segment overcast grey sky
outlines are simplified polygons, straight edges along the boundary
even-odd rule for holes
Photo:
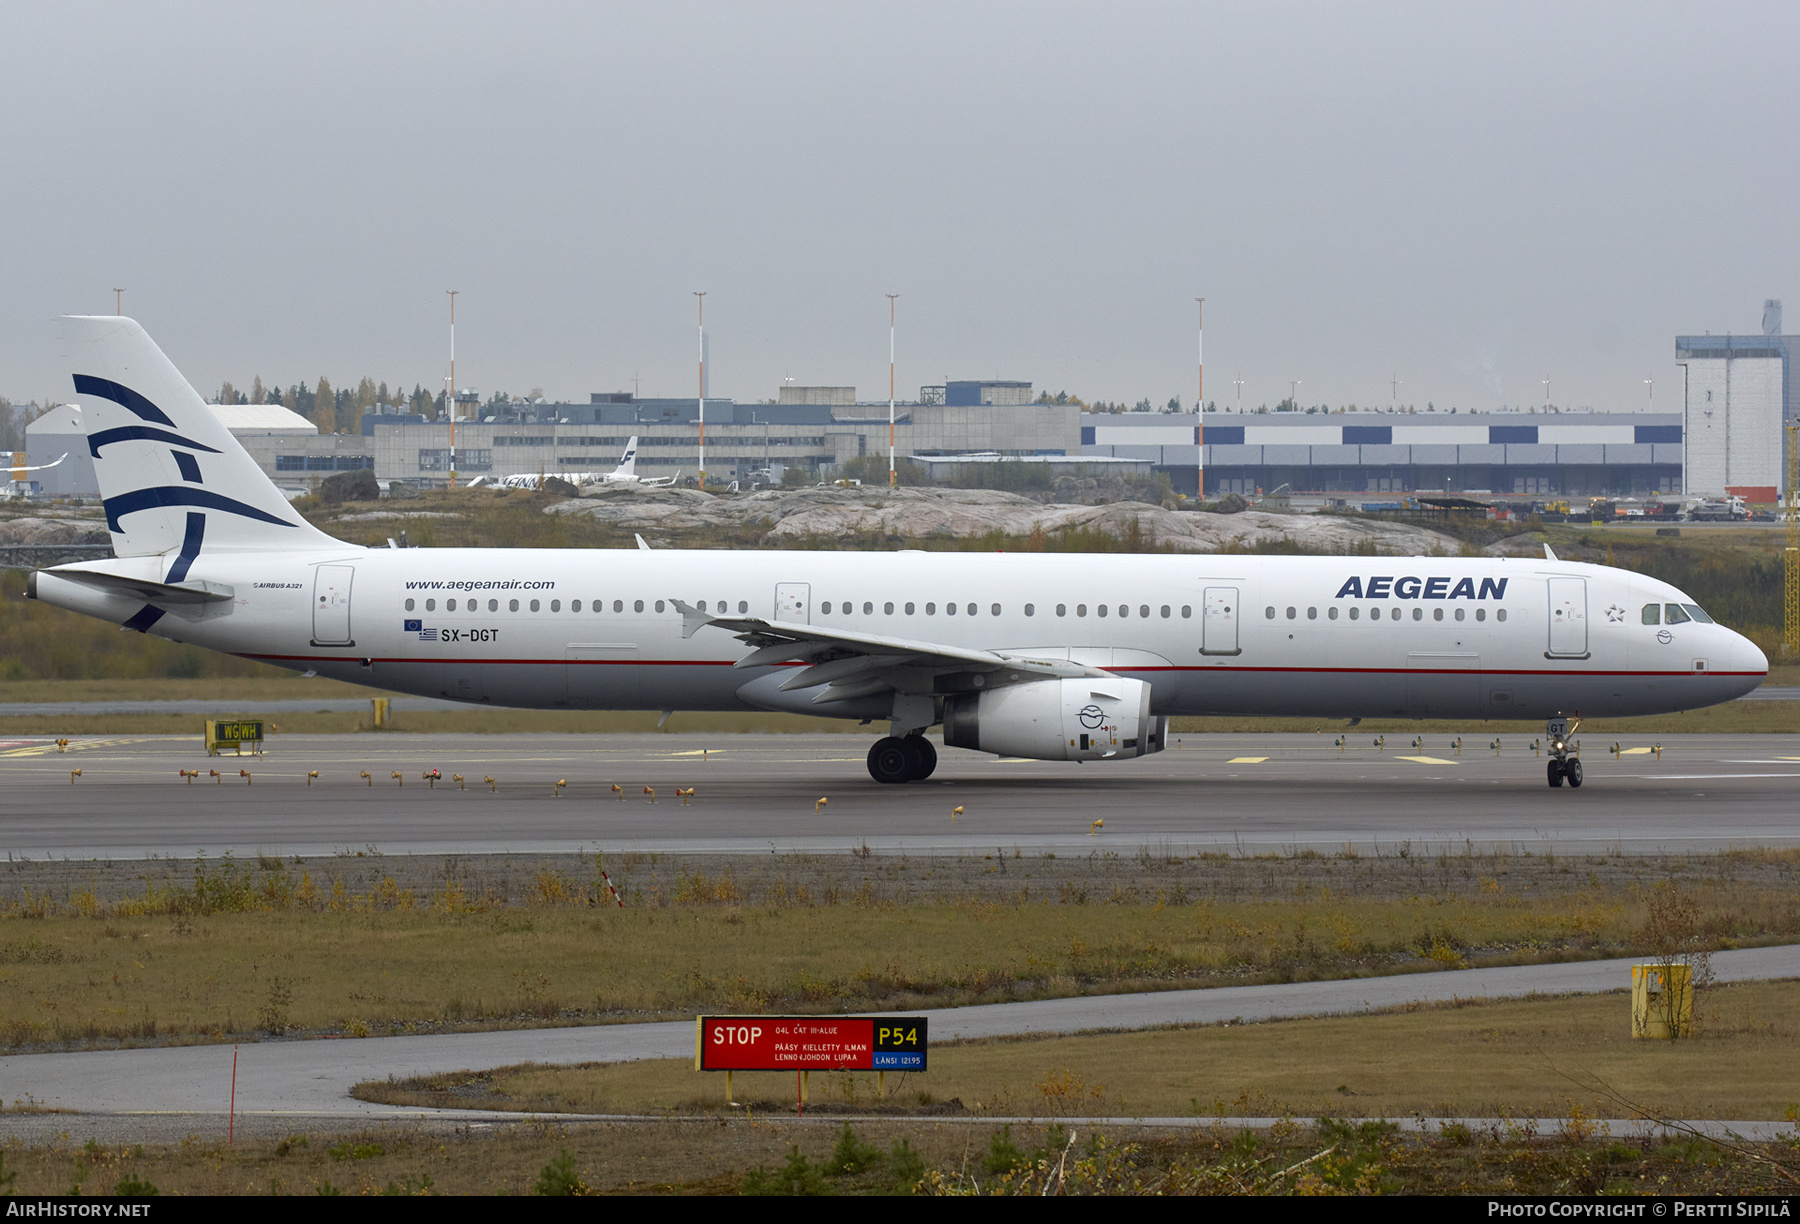
[[[17,399],[70,394],[52,317],[113,311],[112,288],[197,386],[372,378],[438,388],[446,368],[446,288],[457,297],[459,384],[583,400],[592,389],[694,394],[694,290],[705,289],[715,395],[769,398],[784,377],[886,395],[887,292],[900,296],[899,386],[998,375],[1105,399],[1194,400],[1194,300],[1207,297],[1207,399],[1274,404],[1298,378],[1302,403],[1386,405],[1396,371],[1402,401],[1486,408],[1539,400],[1614,409],[1678,402],[1672,339],[1679,331],[1758,331],[1763,298],[1784,296],[1800,333],[1795,157],[1800,8],[1790,4],[641,4],[10,4],[1,11],[0,392]]]

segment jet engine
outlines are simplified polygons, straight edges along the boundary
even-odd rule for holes
[[[1150,715],[1151,686],[1141,680],[1110,677],[1032,681],[944,699],[943,730],[945,744],[1002,755],[1048,760],[1088,760],[1132,758],[1164,749],[1168,719]]]

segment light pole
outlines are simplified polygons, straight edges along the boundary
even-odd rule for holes
[[[1399,381],[1396,372],[1391,379],[1390,408],[1390,412],[1397,411],[1397,388]]]
[[[122,316],[122,288],[115,288],[116,302],[116,314]]]
[[[890,392],[889,415],[890,436],[889,443],[889,466],[890,488],[896,487],[897,481],[895,455],[895,305],[899,294],[887,294],[890,304]]]
[[[1297,389],[1300,384],[1301,380],[1291,380],[1290,404],[1295,411],[1298,407],[1297,398]]]
[[[1197,499],[1204,499],[1204,432],[1203,363],[1203,297],[1196,297],[1197,309],[1197,386],[1196,409],[1197,477]]]
[[[1649,410],[1654,412],[1653,378],[1643,380],[1648,389]]]
[[[454,299],[460,291],[446,290],[450,300],[450,365],[449,386],[446,405],[450,424],[450,450],[449,459],[451,488],[455,487],[457,478],[455,444],[456,400],[456,382],[454,376],[455,353],[454,346]]]
[[[1237,404],[1236,409],[1238,415],[1242,415],[1242,401],[1241,394],[1244,381],[1240,376],[1233,380],[1236,391]]]
[[[699,486],[703,491],[706,485],[704,423],[705,387],[705,352],[703,310],[705,291],[693,291],[697,299],[699,334],[698,397],[699,460]]]

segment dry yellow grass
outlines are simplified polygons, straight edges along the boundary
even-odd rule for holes
[[[1772,982],[1719,987],[1701,994],[1699,1035],[1683,1042],[1632,1040],[1628,993],[1472,1003],[1379,1014],[1045,1039],[974,1042],[932,1049],[928,1073],[888,1076],[889,1099],[901,1112],[916,1112],[955,1101],[974,1114],[1044,1117],[1342,1116],[1359,1117],[1613,1117],[1629,1115],[1597,1085],[1663,1116],[1736,1120],[1791,1120],[1800,1109],[1800,1078],[1792,1073],[1792,1051],[1800,1042],[1800,982]],[[686,1059],[569,1067],[528,1066],[358,1086],[356,1096],[396,1104],[569,1113],[727,1113],[722,1074],[698,1073]],[[810,1111],[880,1109],[875,1075],[814,1072],[809,1081]],[[754,1108],[793,1111],[794,1073],[736,1073],[733,1093]]]

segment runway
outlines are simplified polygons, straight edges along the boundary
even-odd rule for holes
[[[279,735],[265,757],[207,757],[197,737],[77,737],[65,751],[44,739],[0,740],[0,843],[11,856],[124,859],[228,852],[315,856],[374,848],[388,854],[553,853],[588,850],[729,853],[883,851],[947,855],[1000,846],[1033,851],[1125,853],[1146,846],[1182,852],[1292,853],[1299,850],[1421,853],[1471,845],[1526,850],[1650,852],[1800,844],[1793,794],[1800,781],[1800,736],[1680,736],[1612,742],[1584,736],[1585,787],[1550,789],[1528,733],[1490,731],[1411,744],[1411,736],[1348,734],[1341,749],[1332,735],[1184,735],[1166,752],[1136,761],[1079,765],[1002,759],[948,748],[929,782],[887,787],[870,781],[863,761],[870,739],[860,735]],[[676,790],[694,789],[685,807]]]

